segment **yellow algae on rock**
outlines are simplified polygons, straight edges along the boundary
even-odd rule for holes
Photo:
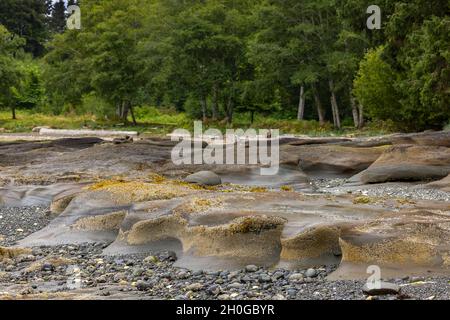
[[[120,226],[126,215],[126,211],[121,211],[108,214],[82,218],[75,223],[72,227],[74,229],[78,229],[88,231],[102,231],[119,230]]]
[[[314,227],[295,236],[287,239],[283,239],[281,243],[283,248],[281,254],[281,259],[292,260],[296,260],[308,258],[318,258],[324,255],[331,255],[340,252],[339,242],[339,238],[341,234],[341,228],[337,226],[317,226],[319,227]]]
[[[0,247],[0,261],[1,261],[5,259],[11,259],[20,255],[25,254],[31,254],[32,250],[27,248],[12,248]]]
[[[70,203],[76,196],[76,194],[72,194],[72,195],[65,196],[60,198],[58,198],[52,201],[50,208],[50,212],[54,215],[56,215],[60,214],[67,208]]]
[[[54,256],[50,256],[38,261],[37,261],[33,263],[23,271],[27,273],[33,272],[42,269],[43,265],[48,263],[55,267],[57,267],[69,265],[74,263],[74,261],[70,259],[64,257]]]
[[[87,190],[107,192],[111,194],[117,203],[129,203],[156,200],[169,199],[184,196],[193,193],[193,189],[187,186],[170,183],[159,184],[135,181],[128,182],[122,181],[115,181],[104,181],[89,187]]]

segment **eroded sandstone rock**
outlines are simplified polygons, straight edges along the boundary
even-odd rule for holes
[[[281,162],[285,164],[298,165],[304,171],[308,173],[324,175],[331,174],[344,174],[349,175],[357,173],[367,168],[381,156],[388,146],[364,147],[345,146],[334,144],[327,145],[308,145],[304,146],[286,145],[281,147]]]
[[[388,148],[369,168],[351,178],[351,182],[360,182],[365,184],[372,183],[379,183],[391,181],[419,181],[433,179],[439,179],[447,176],[450,172],[450,148],[434,146],[399,145]]]
[[[428,185],[427,183],[427,187],[433,188],[437,188],[447,192],[450,192],[450,175],[448,175],[448,176],[441,180],[429,183]]]
[[[222,183],[221,179],[216,173],[209,171],[199,171],[186,177],[185,180],[186,182],[193,183],[201,185],[212,186],[220,185]]]

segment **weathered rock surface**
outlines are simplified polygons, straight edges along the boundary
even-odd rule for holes
[[[431,188],[435,188],[440,189],[447,192],[450,192],[450,175],[448,175],[448,176],[441,180],[429,183],[429,184],[426,185]]]
[[[435,179],[440,179],[446,176],[450,173],[450,148],[435,146],[409,145],[396,145],[385,151],[369,168],[351,178],[351,182],[360,182],[365,184],[370,183],[379,183],[391,181],[419,181]]]
[[[450,156],[445,133],[429,133],[412,136],[396,135],[379,139],[333,139],[329,141],[290,141],[281,145],[281,160],[283,164],[276,176],[261,176],[259,166],[251,165],[191,165],[175,166],[171,161],[172,141],[154,139],[116,145],[96,139],[70,139],[48,142],[29,142],[21,144],[2,144],[0,156],[1,175],[0,206],[49,205],[55,218],[48,226],[19,242],[20,247],[98,242],[110,244],[104,254],[139,253],[160,249],[174,251],[179,258],[175,265],[197,269],[243,268],[248,265],[295,268],[299,266],[312,267],[342,263],[336,274],[340,274],[350,266],[360,266],[359,275],[367,277],[365,268],[373,263],[400,275],[428,271],[448,273],[450,269],[450,207],[446,201],[421,201],[391,197],[374,199],[349,193],[340,195],[299,193],[312,190],[310,178],[303,172],[345,175],[364,170],[352,179],[359,183],[371,183],[395,180],[417,180],[443,178],[450,173]],[[204,187],[178,180],[201,169],[215,172],[224,184]],[[271,278],[258,274],[257,283],[269,283]],[[296,281],[311,280],[311,272],[303,274]],[[445,185],[448,178],[428,186]],[[435,144],[425,144],[433,139]]]
[[[400,292],[400,287],[399,285],[390,283],[382,281],[376,286],[370,286],[367,284],[364,285],[363,290],[364,293],[370,296],[384,295],[395,294],[399,294]]]
[[[394,135],[389,138],[392,142],[392,143],[396,145],[411,144],[425,146],[429,146],[450,147],[450,131],[426,131],[428,132],[416,133],[404,134],[400,134]]]
[[[439,202],[426,202],[420,203],[398,202],[394,208],[390,200],[367,204],[357,204],[353,195],[335,196],[306,195],[295,192],[244,191],[229,189],[218,190],[200,189],[196,186],[172,181],[153,183],[110,181],[91,186],[75,196],[64,211],[47,227],[20,242],[21,246],[56,245],[67,243],[100,242],[115,241],[104,251],[110,254],[143,252],[160,249],[175,251],[179,258],[176,265],[192,268],[236,268],[252,264],[289,267],[339,263],[340,259],[345,263],[390,265],[403,266],[399,273],[403,274],[416,267],[431,268],[438,270],[449,270],[450,242],[450,206]]]
[[[351,175],[360,172],[367,168],[380,157],[381,154],[386,150],[386,146],[366,147],[344,146],[336,144],[320,145],[308,145],[298,146],[293,144],[281,146],[281,162],[285,164],[296,165],[307,173],[315,175],[326,175],[338,174]]]
[[[221,184],[222,183],[221,179],[216,173],[209,171],[199,171],[185,178],[185,182],[192,183],[207,186],[216,186]]]

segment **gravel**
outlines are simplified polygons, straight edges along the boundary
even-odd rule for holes
[[[401,198],[415,200],[445,201],[450,202],[450,193],[437,189],[429,188],[422,184],[412,183],[398,183],[394,182],[372,185],[368,185],[357,187],[353,187],[346,186],[347,179],[341,178],[322,178],[318,179],[313,179],[313,182],[316,187],[316,192],[338,194],[351,192],[355,194],[359,194],[371,197],[380,197]]]
[[[437,189],[425,188],[421,185],[417,185],[399,184],[391,183],[389,184],[379,185],[375,188],[364,188],[357,191],[366,196],[377,197],[383,197],[402,198],[416,200],[422,200],[443,201],[450,202],[450,193],[442,191]]]
[[[9,246],[13,245],[18,241],[39,230],[48,225],[52,219],[49,213],[49,207],[44,207],[34,206],[32,207],[22,207],[18,208],[14,207],[0,207],[0,246]]]
[[[66,294],[82,294],[92,299],[202,299],[247,300],[294,299],[311,300],[334,299],[450,299],[450,287],[448,278],[425,279],[407,278],[389,280],[396,286],[401,288],[400,294],[369,297],[363,292],[364,281],[328,281],[324,278],[336,268],[319,266],[313,269],[303,270],[291,270],[258,268],[258,272],[251,272],[245,268],[241,270],[210,272],[202,270],[192,271],[174,267],[169,252],[160,252],[149,255],[103,256],[102,251],[106,244],[97,244],[64,245],[55,247],[42,247],[34,248],[31,254],[21,256],[0,262],[0,297],[22,297],[37,298],[52,294],[62,296]],[[313,278],[306,276],[311,274],[316,274]]]

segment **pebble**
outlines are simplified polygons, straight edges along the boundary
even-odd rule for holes
[[[289,280],[291,281],[295,281],[299,282],[304,280],[304,278],[303,274],[299,273],[295,273],[291,275],[290,274]]]
[[[272,279],[269,275],[265,274],[263,274],[259,276],[259,282],[264,283],[271,282],[272,280]]]
[[[255,265],[247,265],[245,269],[248,272],[257,272],[259,268]]]
[[[311,268],[310,268],[305,272],[305,276],[309,278],[313,278],[317,276],[317,271],[315,269]]]
[[[195,283],[188,285],[186,288],[186,290],[191,291],[199,291],[203,289],[203,284],[199,283]]]
[[[136,282],[136,288],[140,291],[145,291],[149,289],[150,289],[150,284],[148,282],[141,280],[140,280]]]

